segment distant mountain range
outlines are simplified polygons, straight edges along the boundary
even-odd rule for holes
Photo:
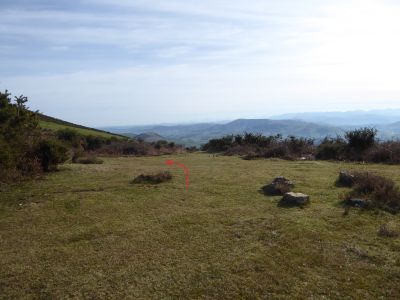
[[[318,139],[328,136],[342,135],[347,130],[368,126],[377,128],[379,131],[379,137],[383,139],[392,138],[400,138],[400,110],[377,110],[365,112],[361,111],[343,112],[326,112],[290,114],[275,116],[270,119],[238,119],[224,124],[218,123],[203,123],[184,125],[157,125],[141,126],[107,127],[101,129],[120,134],[127,135],[132,137],[141,138],[146,141],[155,141],[159,139],[163,139],[176,142],[189,146],[198,146],[205,143],[210,139],[220,137],[229,134],[241,134],[245,132],[260,133],[264,135],[272,135],[281,134],[284,136],[294,135],[300,137],[308,137]]]
[[[340,127],[355,126],[367,126],[388,125],[400,121],[400,109],[386,110],[357,111],[337,112],[310,112],[286,114],[271,117],[271,119],[279,120],[294,119],[321,124],[327,124]]]
[[[191,146],[198,146],[207,142],[209,139],[223,136],[229,134],[240,134],[246,132],[260,133],[266,135],[274,135],[279,133],[285,136],[292,135],[304,137],[308,137],[321,138],[327,135],[335,136],[337,134],[343,133],[343,129],[332,126],[323,125],[296,120],[280,120],[258,119],[240,119],[224,124],[205,123],[186,125],[182,125],[164,126],[166,125],[115,127],[111,127],[103,128],[112,132],[138,138],[138,135],[145,133],[154,138],[156,133],[158,139],[164,139]]]

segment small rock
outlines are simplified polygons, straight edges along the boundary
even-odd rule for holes
[[[280,176],[276,177],[273,181],[272,184],[284,184],[293,188],[294,187],[294,183],[291,181],[282,176]]]
[[[263,190],[266,195],[274,196],[275,195],[283,195],[288,192],[292,190],[294,186],[293,182],[288,180],[284,177],[283,176],[279,176],[274,179],[271,184],[269,184],[263,187]]]
[[[339,186],[350,187],[351,187],[354,185],[356,177],[352,174],[346,171],[341,171],[339,174],[339,179],[338,177],[337,183]]]
[[[308,204],[310,200],[310,198],[308,195],[300,193],[289,192],[289,193],[284,194],[284,195],[281,201],[283,204],[290,205],[295,205],[302,206]]]
[[[361,208],[369,206],[368,205],[368,201],[364,199],[359,199],[353,198],[345,201],[345,204],[349,206],[356,207],[361,207]]]

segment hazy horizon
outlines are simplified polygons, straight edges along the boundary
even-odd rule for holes
[[[241,119],[248,120],[266,119],[275,120],[285,120],[286,115],[288,118],[288,120],[292,119],[302,120],[306,122],[315,123],[314,121],[307,120],[307,116],[316,114],[317,116],[341,114],[352,114],[371,115],[384,117],[384,116],[388,117],[393,116],[399,117],[398,120],[396,117],[396,122],[400,122],[400,113],[400,109],[379,109],[375,110],[359,110],[337,111],[313,111],[315,112],[308,111],[292,113],[284,113],[275,115],[271,115],[258,117],[239,117],[231,119],[219,120],[214,120],[184,121],[180,122],[148,123],[135,124],[135,123],[124,124],[114,125],[105,125],[95,126],[98,128],[110,128],[137,127],[166,126],[189,125],[200,124],[204,123],[217,124],[224,124],[229,123],[233,121]],[[297,117],[293,118],[293,115],[298,116],[304,116],[304,119]],[[371,122],[370,124],[378,125],[382,123]],[[389,119],[386,124],[395,123]],[[326,121],[325,124],[332,125],[333,123]],[[362,123],[362,125],[368,125],[368,123]],[[344,125],[350,125],[348,124],[341,124]]]
[[[8,89],[13,95],[25,94],[30,99],[29,106],[51,116],[92,127],[212,122],[242,118],[263,118],[290,113],[390,109],[400,109],[400,88],[397,74],[400,69],[400,18],[400,4],[391,0],[339,1],[295,1],[227,0],[215,1],[173,0],[169,1],[143,0],[122,0],[117,2],[109,0],[52,1],[48,0],[3,0],[0,5],[2,16],[0,27],[2,38],[0,45],[0,90]]]

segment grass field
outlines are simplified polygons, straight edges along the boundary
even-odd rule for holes
[[[351,210],[345,217],[337,196],[347,190],[333,186],[340,169],[360,170],[367,169],[392,178],[400,184],[399,166],[345,164],[325,162],[295,162],[276,160],[247,161],[236,157],[211,157],[206,154],[197,153],[188,155],[140,158],[105,158],[103,165],[64,165],[60,171],[41,180],[12,187],[1,187],[0,230],[0,298],[33,298],[148,299],[177,298],[228,299],[313,298],[400,299],[400,238],[381,237],[377,233],[381,225],[388,223],[400,225],[399,216],[382,212]],[[283,175],[296,182],[295,191],[307,193],[311,196],[311,204],[303,209],[278,206],[280,197],[267,197],[258,191],[277,175]],[[142,173],[150,173],[170,169],[174,176],[173,181],[154,186],[129,184],[130,180]],[[165,159],[173,159],[187,165],[190,170],[190,187],[186,192],[183,171],[165,165]]]
[[[50,130],[55,131],[62,129],[66,129],[66,128],[75,130],[76,131],[82,135],[86,136],[90,135],[102,137],[104,138],[119,137],[110,133],[94,130],[84,128],[80,128],[57,123],[41,120],[40,119],[39,124],[41,128]]]

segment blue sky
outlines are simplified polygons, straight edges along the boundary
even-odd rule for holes
[[[266,117],[276,114],[306,111],[331,111],[361,109],[400,108],[400,86],[399,81],[400,59],[400,5],[398,1],[350,0],[327,1],[209,0],[123,0],[41,1],[1,0],[0,7],[2,17],[0,21],[0,89],[7,89],[14,94],[29,96],[31,108],[65,120],[92,126],[190,122]]]

